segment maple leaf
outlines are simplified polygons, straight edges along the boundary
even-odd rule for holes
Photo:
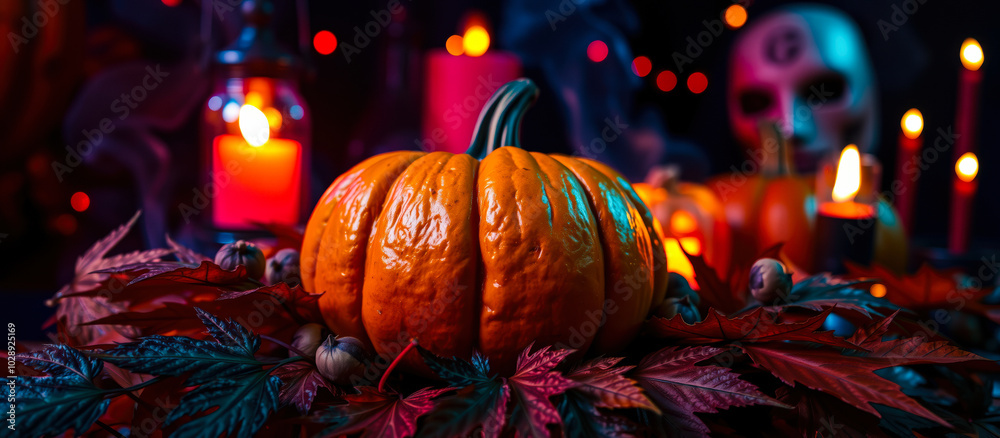
[[[795,388],[784,386],[777,389],[776,394],[778,400],[796,408],[788,413],[778,412],[779,416],[786,418],[796,427],[800,436],[819,437],[833,437],[866,438],[873,436],[873,432],[878,430],[878,418],[862,412],[832,395],[799,386]]]
[[[936,308],[949,306],[957,298],[970,301],[988,294],[987,290],[978,291],[962,287],[958,280],[960,270],[936,270],[925,264],[921,266],[917,272],[911,275],[898,275],[884,267],[877,265],[866,267],[847,262],[846,266],[850,277],[864,279],[875,279],[886,287],[886,299],[902,307],[913,309]]]
[[[767,312],[761,307],[742,317],[729,318],[717,311],[710,310],[702,321],[692,325],[685,322],[678,315],[671,319],[653,317],[647,324],[648,331],[655,336],[687,345],[699,345],[708,343],[729,342],[799,341],[816,343],[838,347],[855,349],[860,347],[841,338],[835,337],[831,331],[819,332],[827,316],[833,311],[833,306],[801,322],[777,322],[775,313]]]
[[[268,300],[278,303],[299,326],[311,322],[326,325],[319,308],[318,301],[321,294],[313,294],[305,291],[300,285],[290,286],[286,283],[280,282],[273,285],[260,287],[252,290],[223,292],[216,300],[223,301],[230,300],[234,303],[245,302],[249,303],[261,299]]]
[[[201,384],[182,398],[179,406],[172,410],[163,423],[168,426],[184,416],[193,416],[208,411],[215,407],[219,408],[185,423],[174,431],[174,435],[187,437],[216,438],[223,434],[239,437],[251,437],[264,425],[270,414],[279,408],[280,377],[272,376],[258,368],[256,373],[245,375],[240,379],[220,378]],[[239,434],[232,434],[239,427]]]
[[[183,376],[160,378],[158,381],[144,388],[137,394],[138,400],[131,418],[131,428],[137,436],[152,436],[154,431],[161,429],[165,437],[172,434],[165,428],[161,428],[162,424],[171,411],[177,407],[186,391]]]
[[[58,306],[54,320],[64,319],[64,326],[73,332],[61,334],[64,339],[77,341],[81,345],[125,340],[137,334],[126,327],[114,326],[80,326],[84,323],[123,311],[123,306],[109,302],[107,293],[91,297],[70,297],[68,295],[86,291],[112,289],[100,287],[109,278],[109,274],[95,272],[105,269],[125,264],[148,262],[170,255],[173,251],[169,249],[157,249],[138,251],[106,258],[105,255],[129,232],[136,222],[141,212],[137,212],[130,220],[96,243],[76,260],[74,279],[58,291],[47,304]]]
[[[612,438],[633,436],[636,426],[627,420],[619,416],[599,410],[585,394],[569,391],[562,396],[558,403],[558,409],[564,424],[563,430],[564,436],[572,438]]]
[[[806,349],[793,344],[783,343],[767,343],[765,344],[745,344],[740,347],[758,366],[769,371],[788,385],[793,385],[797,382],[813,389],[819,390],[838,397],[842,400],[863,411],[880,416],[870,403],[878,403],[906,411],[945,425],[949,424],[902,392],[897,384],[876,375],[873,371],[887,366],[884,361],[873,360],[867,357],[843,355],[838,351],[827,348]]]
[[[175,241],[167,234],[165,238],[168,245],[173,251],[175,256],[180,262],[188,264],[193,264],[197,265],[203,261],[210,261],[212,258],[196,252]]]
[[[95,386],[94,381],[101,373],[103,366],[101,362],[86,357],[77,350],[65,345],[51,345],[39,351],[18,355],[18,361],[46,374],[41,377],[16,376],[18,429],[28,431],[35,436],[60,435],[70,429],[74,430],[76,435],[82,435],[108,408],[111,400],[104,398],[109,392]]]
[[[457,357],[447,358],[441,357],[417,344],[416,348],[429,368],[453,387],[463,387],[474,384],[494,381],[495,377],[490,376],[489,361],[478,352],[474,352],[471,363]]]
[[[315,365],[307,362],[292,362],[271,370],[272,374],[280,378],[282,382],[280,394],[280,401],[282,405],[294,405],[302,415],[309,412],[313,401],[320,388],[324,388],[335,394],[339,394],[340,390],[335,390],[318,371]]]
[[[745,297],[741,294],[736,293],[736,289],[727,281],[723,280],[701,255],[692,255],[687,253],[685,249],[681,247],[691,264],[694,272],[695,280],[699,287],[699,293],[702,303],[706,307],[720,309],[726,313],[730,313],[739,310],[745,303]]]
[[[573,353],[573,350],[553,349],[547,345],[532,353],[530,352],[533,345],[530,345],[519,354],[515,374],[507,380],[514,393],[515,407],[511,417],[511,422],[522,436],[550,437],[547,425],[552,424],[561,425],[561,417],[549,398],[577,385],[575,382],[562,376],[559,372],[553,370],[564,358]]]
[[[847,341],[856,345],[868,351],[861,355],[868,358],[871,363],[879,363],[883,367],[922,364],[943,364],[988,359],[963,350],[944,341],[928,342],[926,337],[921,336],[882,341],[899,310],[888,317],[870,324],[857,330]]]
[[[787,297],[782,298],[780,304],[771,306],[765,306],[768,310],[779,311],[783,308],[795,307],[818,311],[835,306],[840,310],[847,310],[857,312],[870,319],[872,313],[877,316],[883,316],[878,309],[897,310],[901,307],[885,299],[872,296],[867,289],[857,287],[866,285],[869,281],[834,282],[826,273],[809,277],[795,284]]]
[[[495,379],[467,387],[454,395],[440,399],[435,407],[426,418],[423,433],[433,437],[449,437],[479,435],[489,438],[499,437],[506,422],[507,405],[510,399],[510,386],[502,379]]]
[[[695,366],[695,364],[715,356],[724,350],[713,347],[694,347],[678,350],[678,347],[668,347],[652,354],[643,359],[631,374],[676,428],[682,433],[706,435],[710,430],[694,413],[714,413],[730,407],[760,404],[782,407],[789,407],[761,392],[752,384],[740,379],[738,374],[727,368],[713,365]]]
[[[565,376],[576,382],[577,386],[568,391],[573,392],[578,392],[595,407],[606,408],[634,408],[647,409],[659,413],[659,409],[646,397],[634,381],[622,375],[635,367],[630,366],[614,367],[622,358],[615,358],[607,359],[603,358],[590,361],[578,367]]]
[[[254,289],[260,285],[251,281],[247,276],[245,267],[241,265],[232,270],[226,270],[209,261],[203,261],[198,267],[182,265],[173,270],[162,272],[155,272],[150,275],[142,275],[130,281],[121,293],[115,295],[114,300],[119,301],[127,301],[132,305],[149,302],[157,298],[165,296],[177,296],[205,294],[217,298],[223,291]]]
[[[210,334],[219,342],[200,340],[182,336],[169,337],[156,335],[145,337],[136,342],[121,344],[110,350],[92,355],[130,371],[161,376],[175,376],[190,373],[187,381],[189,385],[201,385],[216,379],[231,379],[258,371],[266,364],[254,358],[254,354],[260,346],[260,339],[239,324],[228,320],[220,320],[196,308]]]
[[[319,421],[332,424],[321,435],[329,437],[361,433],[361,437],[389,437],[400,438],[413,436],[417,426],[417,419],[431,410],[434,405],[432,399],[452,389],[437,389],[425,388],[417,391],[404,398],[401,394],[379,392],[376,388],[365,386],[355,388],[361,392],[357,394],[350,394],[343,397],[348,405],[334,407],[316,416]]]

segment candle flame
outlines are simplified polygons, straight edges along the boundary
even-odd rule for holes
[[[257,147],[264,145],[269,139],[270,132],[268,120],[264,113],[259,109],[253,105],[245,104],[240,108],[238,121],[241,133],[248,144]]]
[[[471,57],[477,57],[485,54],[489,47],[490,43],[490,36],[486,29],[481,25],[477,24],[473,24],[467,28],[462,39],[462,44],[465,54]]]
[[[974,71],[978,70],[984,62],[984,56],[982,48],[977,40],[973,38],[968,38],[963,43],[961,49],[961,60],[964,67],[969,70]]]
[[[975,154],[970,152],[967,152],[962,155],[956,163],[955,170],[956,168],[956,174],[959,179],[966,182],[970,182],[975,179],[978,173],[979,165],[978,160]]]
[[[907,138],[914,139],[918,138],[922,132],[923,126],[923,120],[921,112],[915,108],[910,108],[904,115],[901,121],[901,124],[904,134]]]
[[[856,145],[851,144],[844,148],[841,154],[836,173],[835,183],[833,190],[832,197],[835,202],[841,202],[852,201],[857,194],[860,188],[861,178],[861,169],[860,154]]]

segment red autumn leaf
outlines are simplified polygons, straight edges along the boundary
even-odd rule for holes
[[[294,405],[300,413],[305,414],[309,412],[313,401],[320,388],[324,388],[335,394],[341,393],[330,385],[313,364],[303,361],[286,364],[271,373],[282,380],[280,399],[282,405]]]
[[[599,358],[586,363],[578,367],[565,376],[576,382],[577,386],[570,390],[582,392],[595,407],[608,408],[639,408],[659,412],[658,408],[648,399],[634,381],[623,375],[634,367],[628,366],[614,367],[622,358]]]
[[[876,375],[873,371],[890,366],[883,361],[874,360],[860,356],[846,356],[835,350],[826,348],[806,349],[799,345],[784,343],[768,343],[766,344],[746,344],[740,347],[758,366],[769,371],[788,385],[793,385],[797,382],[810,388],[822,391],[835,396],[857,408],[880,417],[879,412],[869,403],[878,403],[912,413],[947,426],[947,422],[903,393],[897,384]]]
[[[389,437],[400,438],[413,436],[417,426],[417,419],[431,410],[435,404],[431,399],[452,389],[437,389],[425,388],[417,391],[405,398],[395,393],[385,394],[372,387],[363,386],[357,388],[361,393],[343,396],[348,405],[333,407],[322,419],[332,421],[336,427],[328,433],[324,432],[324,436],[341,436],[361,433],[361,437]]]
[[[323,294],[312,294],[307,292],[299,285],[292,287],[284,282],[269,286],[264,286],[253,290],[225,292],[220,295],[218,300],[246,301],[262,299],[279,303],[300,325],[311,322],[325,324],[324,320],[318,306],[318,299]]]
[[[838,347],[857,349],[857,346],[841,338],[833,336],[832,331],[818,331],[833,308],[831,307],[818,314],[800,322],[776,322],[776,315],[759,307],[743,317],[729,318],[717,311],[710,310],[704,320],[693,325],[685,323],[678,315],[671,319],[653,318],[648,323],[648,331],[655,336],[687,345],[696,345],[719,342],[749,342],[794,341],[811,342]]]
[[[128,253],[106,258],[105,255],[124,238],[138,219],[141,212],[137,212],[130,220],[96,243],[76,260],[74,279],[58,291],[48,304],[59,304],[53,321],[62,320],[65,327],[73,332],[60,332],[62,339],[74,339],[81,345],[97,343],[118,342],[126,341],[137,333],[126,327],[114,326],[96,326],[80,327],[83,323],[123,311],[124,306],[109,301],[106,294],[89,297],[70,297],[70,295],[87,291],[103,292],[102,286],[112,275],[94,272],[125,264],[150,262],[173,253],[171,249],[155,249]]]
[[[777,389],[776,396],[782,403],[795,406],[795,410],[788,412],[779,412],[778,416],[785,418],[794,426],[799,436],[825,437],[867,438],[889,436],[879,429],[878,418],[859,412],[853,407],[832,395],[802,387],[782,387]]]
[[[886,287],[886,293],[885,298],[897,305],[907,308],[936,308],[951,305],[957,300],[973,300],[986,294],[988,290],[977,291],[961,288],[957,278],[958,270],[936,270],[925,264],[915,274],[900,276],[881,266],[875,265],[868,267],[847,263],[848,272],[851,277],[862,279],[876,279]]]
[[[548,424],[561,424],[561,419],[557,410],[549,398],[577,385],[575,382],[564,377],[558,372],[553,370],[563,359],[573,352],[572,350],[552,349],[547,345],[530,354],[533,345],[529,345],[519,356],[515,374],[508,381],[518,408],[512,417],[512,422],[519,433],[524,436],[549,437]]]
[[[874,361],[881,362],[883,367],[922,364],[944,364],[987,359],[954,346],[945,341],[928,342],[926,337],[921,336],[883,341],[883,336],[888,332],[889,328],[899,311],[880,321],[876,321],[858,330],[847,340],[869,351],[862,356]]]
[[[163,424],[170,412],[180,404],[181,398],[191,389],[184,387],[185,376],[168,377],[141,390],[138,395],[139,400],[136,404],[131,420],[132,431],[137,436],[152,436],[158,431],[164,436],[168,436],[178,425],[172,425],[165,428]]]
[[[761,392],[752,384],[740,379],[738,374],[727,368],[713,365],[699,366],[695,364],[715,356],[724,350],[712,347],[694,347],[678,350],[678,347],[669,347],[645,357],[631,374],[682,434],[709,434],[708,428],[694,413],[714,413],[730,407],[762,404],[782,407],[786,406]]]
[[[165,236],[167,244],[174,252],[175,257],[182,263],[194,264],[198,264],[203,261],[213,260],[212,258],[196,252],[175,241],[168,235]]]

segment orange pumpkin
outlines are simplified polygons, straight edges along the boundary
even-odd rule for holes
[[[678,169],[674,166],[661,169],[653,169],[647,178],[647,182],[634,184],[633,187],[650,209],[653,215],[664,227],[663,238],[668,256],[672,260],[670,271],[682,274],[695,288],[693,268],[681,251],[681,245],[687,253],[694,255],[703,255],[709,264],[722,273],[728,272],[730,257],[732,251],[729,227],[722,203],[711,189],[699,184],[679,181]]]
[[[779,243],[783,243],[782,249],[787,261],[807,272],[813,272],[814,256],[813,237],[817,203],[814,194],[814,176],[795,176],[792,166],[788,162],[788,154],[775,126],[762,127],[762,139],[777,145],[776,162],[759,174],[751,176],[735,174],[719,176],[710,180],[708,186],[716,193],[723,203],[726,216],[733,233],[733,246],[734,264],[749,265],[760,252]],[[907,249],[906,237],[895,209],[885,201],[879,200],[877,208],[878,223],[876,233],[875,261],[900,272],[905,268]]]
[[[369,158],[336,179],[323,196],[308,222],[301,253],[302,283],[307,290],[323,294],[319,302],[325,321],[337,334],[360,338],[383,356],[395,356],[410,338],[417,338],[422,346],[442,356],[470,357],[474,350],[484,353],[499,371],[512,371],[518,354],[530,344],[557,345],[607,354],[625,346],[639,330],[653,303],[661,301],[666,287],[666,262],[661,243],[654,230],[655,221],[623,176],[595,161],[525,151],[517,145],[521,115],[538,95],[533,82],[523,79],[501,86],[484,108],[467,154],[408,152],[392,152]],[[403,365],[412,371],[425,371],[417,354],[403,358]]]

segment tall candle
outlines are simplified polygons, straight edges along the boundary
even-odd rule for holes
[[[875,208],[871,205],[855,201],[862,186],[862,170],[860,153],[855,145],[849,145],[842,151],[836,170],[836,179],[828,201],[820,202],[818,206],[815,234],[815,268],[820,271],[826,271],[836,274],[845,273],[844,259],[865,265],[870,264],[874,252],[875,242],[874,221],[876,221]]]
[[[240,111],[239,122],[242,135],[225,134],[214,137],[212,156],[212,185],[215,189],[214,193],[207,193],[212,198],[212,220],[216,227],[228,229],[253,229],[258,227],[253,223],[296,225],[299,221],[301,194],[303,151],[300,143],[296,141],[269,137],[268,121],[263,112],[251,105],[244,105]]]
[[[979,168],[978,159],[974,153],[968,152],[959,158],[955,165],[956,174],[953,184],[953,194],[951,204],[951,219],[949,225],[949,252],[955,255],[964,254],[968,249],[968,238],[969,234],[972,202],[978,185],[976,178]]]
[[[899,182],[898,189],[896,185],[892,186],[895,197],[894,202],[898,211],[906,233],[912,233],[913,225],[912,218],[916,189],[916,182],[913,177],[905,172],[906,164],[917,160],[924,142],[922,135],[923,123],[922,114],[915,107],[905,113],[901,121],[902,132],[899,137],[899,148],[897,154],[896,178]]]
[[[976,152],[980,91],[983,74],[981,67],[984,60],[983,51],[977,40],[969,38],[963,42],[960,55],[963,66],[960,72],[956,112],[955,132],[958,136],[955,141],[954,157],[957,162],[958,157],[968,152]]]
[[[433,49],[427,55],[423,119],[423,138],[415,141],[421,149],[431,151],[466,152],[480,111],[494,91],[505,83],[521,76],[521,65],[519,59],[512,53],[494,50],[489,52],[490,36],[483,25],[472,23],[466,30],[464,36],[452,36],[447,43],[448,49]]]

